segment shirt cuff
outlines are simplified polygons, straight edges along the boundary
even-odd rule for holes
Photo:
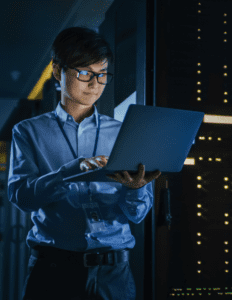
[[[138,196],[139,197],[143,196],[143,195],[146,190],[146,185],[145,185],[142,187],[138,189],[132,189],[123,185],[122,187],[122,191],[125,195],[126,196],[132,195],[132,197]]]
[[[85,158],[82,156],[78,158],[71,161],[67,163],[61,167],[61,173],[63,178],[66,178],[71,176],[80,174],[83,171],[80,168],[80,164]]]

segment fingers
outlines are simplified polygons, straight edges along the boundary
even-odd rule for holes
[[[105,164],[104,160],[103,162],[101,158],[97,158],[94,160],[95,164],[98,164],[98,166],[104,166]]]
[[[87,171],[94,168],[94,166],[87,160],[83,160],[85,161],[82,161],[80,165],[80,168],[83,172],[83,170],[86,171]]]
[[[93,160],[91,160],[90,163],[93,163],[91,164],[95,167],[102,167],[106,164],[105,163],[97,159]]]
[[[105,165],[104,166],[107,164],[109,157],[109,156],[101,155],[103,156],[99,156],[95,158],[96,160],[101,162]]]
[[[105,166],[107,164],[108,160],[106,156],[96,156],[98,157],[94,157],[86,159],[81,163],[81,170],[85,169],[85,171],[92,170],[93,170],[100,167],[101,168]]]
[[[104,166],[106,166],[108,162],[109,156],[103,156],[105,155],[95,158],[98,159],[96,160],[100,159],[100,162],[103,163]]]
[[[92,170],[93,170],[99,167],[103,167],[104,166],[102,162],[96,161],[95,160],[93,164],[92,162],[93,160],[89,161],[87,161],[86,160],[85,165],[87,165],[88,169],[85,171]]]

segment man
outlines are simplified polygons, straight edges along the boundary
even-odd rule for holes
[[[137,224],[144,219],[153,204],[152,180],[159,177],[160,173],[155,172],[149,176],[146,175],[144,166],[140,166],[137,174],[130,175],[127,171],[119,172],[111,176],[116,182],[78,182],[68,183],[63,181],[64,178],[81,172],[80,164],[84,163],[86,167],[103,166],[107,163],[106,157],[109,156],[121,126],[121,122],[104,115],[99,114],[94,104],[100,97],[103,92],[109,78],[107,74],[108,60],[104,59],[99,62],[91,64],[86,67],[74,67],[67,65],[62,69],[58,63],[53,62],[53,75],[61,84],[61,100],[58,104],[55,111],[22,121],[14,126],[12,133],[12,138],[8,187],[8,197],[10,202],[23,211],[31,214],[31,219],[34,224],[33,228],[29,231],[26,242],[31,251],[23,292],[23,300],[35,299],[52,300],[96,299],[113,300],[122,299],[126,300],[135,299],[136,295],[136,288],[129,262],[129,252],[135,245],[135,240],[130,230],[128,219]],[[102,162],[95,159],[101,158]]]

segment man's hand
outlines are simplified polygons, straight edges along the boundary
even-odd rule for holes
[[[80,164],[80,168],[83,172],[84,168],[86,172],[89,170],[93,170],[100,167],[101,168],[105,166],[106,166],[107,162],[108,162],[109,156],[101,155],[99,156],[89,158],[85,158]]]
[[[138,189],[142,187],[150,182],[155,179],[160,178],[158,177],[162,174],[161,173],[159,170],[152,172],[148,173],[150,174],[145,175],[145,165],[140,164],[138,168],[138,172],[135,174],[129,174],[128,171],[122,171],[122,175],[118,172],[114,173],[116,175],[105,175],[108,177],[124,185],[129,188],[134,189]]]

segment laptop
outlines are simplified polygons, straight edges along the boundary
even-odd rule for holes
[[[152,172],[158,170],[162,172],[180,172],[182,168],[196,136],[204,116],[204,112],[177,109],[161,107],[157,107],[131,104],[128,108],[123,122],[110,155],[106,166],[84,172],[62,179],[68,182],[82,181],[107,182],[116,182],[105,175],[124,170],[128,171],[132,174],[138,172],[138,167],[141,162],[145,167],[145,172]]]

